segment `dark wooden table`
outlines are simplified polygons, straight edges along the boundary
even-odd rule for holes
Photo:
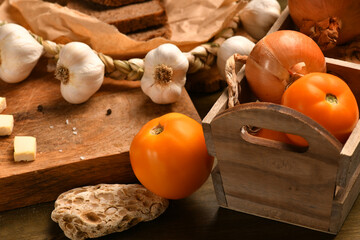
[[[115,233],[98,239],[155,239],[159,240],[164,239],[236,239],[255,240],[272,239],[281,240],[285,239],[298,240],[353,240],[360,239],[360,198],[356,201],[341,230],[337,236],[332,235],[250,215],[219,207],[217,203],[211,179],[210,177],[207,182],[196,192],[192,195],[184,199],[171,201],[169,207],[162,216],[150,222],[141,223],[128,230],[121,233]],[[0,213],[0,240],[38,240],[67,239],[56,223],[52,221],[50,217],[51,213],[54,208],[54,202],[50,202],[3,212]],[[203,118],[217,98],[221,92],[210,94],[191,94],[194,104],[197,108],[200,115]]]

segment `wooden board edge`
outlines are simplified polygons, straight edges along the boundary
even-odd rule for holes
[[[226,109],[227,106],[226,106],[228,99],[228,90],[227,87],[219,97],[210,110],[206,115],[202,121],[203,123],[210,124],[217,114]]]
[[[279,209],[274,208],[269,206],[265,206],[257,203],[256,202],[252,202],[229,195],[227,196],[228,202],[228,208],[236,211],[271,220],[288,224],[322,232],[327,233],[334,234],[328,231],[328,221],[323,221],[314,219],[309,216],[301,218],[303,217],[293,212],[283,212]],[[281,216],[282,214],[287,215],[287,217]],[[319,225],[321,222],[322,226]]]
[[[0,207],[0,211],[3,211],[55,200],[61,193],[77,187],[89,185],[94,185],[102,183],[133,183],[138,182],[132,170],[128,152],[124,153],[101,157],[63,165],[47,169],[40,170],[12,176],[0,179]]]
[[[327,67],[336,66],[338,67],[339,66],[346,68],[353,68],[351,69],[356,70],[360,71],[360,64],[355,63],[346,61],[333,58],[327,57],[325,57],[326,62],[327,66]]]
[[[340,154],[339,178],[339,186],[343,187],[344,188],[348,185],[352,176],[354,175],[358,165],[359,165],[360,147],[359,141],[360,137],[360,121],[359,121],[344,146]]]
[[[227,100],[227,87],[214,104],[202,121],[202,125],[206,144],[207,148],[209,154],[215,157],[216,155],[215,147],[213,141],[211,127],[211,123],[213,119],[214,119],[216,115],[226,108]]]
[[[330,232],[337,233],[341,228],[358,196],[360,192],[360,166],[358,166],[345,189],[343,189],[336,195],[334,199],[331,217]]]
[[[207,123],[202,123],[202,125],[205,141],[208,153],[212,156],[215,157],[216,155],[216,153],[212,137],[211,129],[211,125]]]
[[[221,175],[220,170],[218,165],[216,165],[213,170],[211,174],[213,183],[214,189],[218,203],[221,207],[228,207],[225,193],[223,186],[222,178]]]

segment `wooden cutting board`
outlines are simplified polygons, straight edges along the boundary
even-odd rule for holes
[[[79,186],[103,183],[128,183],[137,181],[130,166],[128,150],[132,140],[142,126],[151,119],[170,112],[179,112],[201,121],[185,89],[181,98],[176,104],[162,105],[155,104],[140,90],[140,81],[118,81],[111,79],[105,79],[103,86],[88,102],[78,105],[68,104],[62,97],[60,93],[60,82],[54,78],[52,73],[46,73],[45,62],[37,65],[28,79],[18,84],[7,84],[0,80],[0,96],[6,97],[8,106],[2,114],[13,114],[15,120],[13,134],[7,137],[0,137],[0,211],[16,208],[56,199],[60,193]],[[14,137],[20,135],[37,137],[37,156],[34,162],[13,162],[13,145]],[[107,113],[111,108],[111,115]]]

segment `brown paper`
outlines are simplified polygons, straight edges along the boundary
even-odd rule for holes
[[[200,44],[208,41],[225,26],[240,9],[240,5],[236,4],[235,0],[164,0],[164,5],[168,15],[169,24],[172,31],[172,36],[170,40],[162,38],[156,38],[145,42],[132,40],[125,35],[120,33],[115,27],[88,16],[62,6],[40,0],[5,0],[0,7],[0,20],[4,21],[17,23],[29,29],[36,34],[46,39],[61,43],[65,43],[71,41],[79,41],[84,42],[91,46],[96,51],[121,59],[126,59],[132,57],[142,57],[150,50],[164,43],[169,42],[177,45],[183,51],[188,51]]]

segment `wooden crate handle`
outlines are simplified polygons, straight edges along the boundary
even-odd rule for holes
[[[343,145],[331,134],[320,125],[310,118],[295,110],[287,107],[276,104],[264,102],[252,102],[250,103],[244,103],[228,109],[218,114],[213,120],[211,124],[211,129],[221,135],[214,134],[219,136],[229,134],[236,139],[240,141],[247,141],[242,135],[241,130],[244,126],[249,125],[297,135],[303,137],[308,141],[309,145],[306,151],[299,154],[307,154],[313,157],[318,156],[319,160],[338,165],[340,153]],[[261,144],[261,140],[257,144]]]

